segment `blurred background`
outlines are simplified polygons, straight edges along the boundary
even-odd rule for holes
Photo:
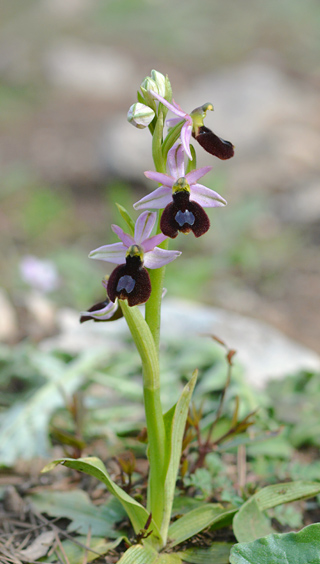
[[[292,337],[319,352],[320,318],[319,314],[320,168],[320,4],[315,0],[241,0],[182,0],[11,0],[0,5],[0,146],[1,202],[0,215],[1,305],[0,338],[13,343],[28,335],[35,339],[54,331],[54,308],[69,306],[82,311],[105,297],[100,278],[111,271],[108,264],[87,260],[89,250],[117,240],[110,230],[110,222],[122,223],[113,202],[128,206],[155,187],[142,173],[152,167],[149,131],[135,129],[125,121],[127,110],[135,100],[139,85],[152,68],[169,75],[175,98],[186,112],[206,102],[213,102],[215,111],[207,116],[206,126],[235,145],[235,158],[222,163],[196,146],[199,166],[214,165],[207,184],[228,199],[228,207],[209,211],[212,229],[199,240],[181,235],[170,246],[184,251],[183,257],[167,269],[166,285],[169,295],[191,299],[268,321]]]

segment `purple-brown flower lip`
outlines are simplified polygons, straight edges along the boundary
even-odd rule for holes
[[[134,306],[144,303],[149,299],[151,292],[151,285],[150,278],[141,258],[141,251],[139,247],[133,244],[127,252],[126,263],[115,268],[109,278],[107,288],[108,295],[113,302],[116,298],[128,301],[129,306]]]
[[[164,210],[161,217],[160,226],[162,232],[169,237],[174,238],[177,236],[179,231],[186,234],[192,231],[196,237],[199,237],[207,232],[210,226],[210,222],[206,213],[199,204],[190,200],[190,188],[188,191],[188,185],[185,181],[185,178],[181,178],[174,186],[174,189],[172,197],[172,202],[167,205]]]

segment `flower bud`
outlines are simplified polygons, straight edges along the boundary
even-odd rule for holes
[[[171,86],[168,77],[166,77],[161,73],[153,69],[151,72],[151,77],[147,76],[142,82],[140,87],[144,98],[147,104],[154,109],[156,109],[156,105],[153,96],[150,95],[150,91],[154,92],[167,99],[171,102],[172,95]]]
[[[151,108],[141,103],[137,102],[130,107],[127,116],[127,120],[133,125],[138,128],[142,129],[148,126],[152,121],[154,119],[155,113]]]
[[[151,70],[151,77],[154,82],[156,86],[156,90],[153,90],[157,93],[163,97],[166,97],[166,77],[161,73],[155,70]]]

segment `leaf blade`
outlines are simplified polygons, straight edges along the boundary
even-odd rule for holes
[[[62,464],[68,467],[85,473],[95,477],[106,485],[108,489],[120,502],[123,506],[132,524],[136,534],[138,534],[144,527],[149,517],[149,514],[147,510],[133,498],[125,492],[116,484],[111,479],[102,461],[95,457],[88,457],[90,458],[70,459],[66,458],[56,460],[47,465],[42,471],[43,472],[49,471],[59,464]],[[153,531],[153,534],[148,537],[147,541],[157,544],[161,542],[161,538],[156,525],[152,519],[150,527]]]
[[[151,547],[147,545],[143,546],[144,545],[136,544],[138,545],[131,546],[122,556],[118,562],[118,564],[155,564],[158,557],[158,553]]]
[[[195,371],[190,381],[185,387],[174,409],[169,410],[169,417],[167,417],[167,425],[166,459],[167,469],[165,474],[164,493],[164,510],[160,532],[163,539],[166,540],[170,521],[175,487],[181,454],[181,449],[186,420],[191,399],[197,378],[197,371]]]
[[[231,548],[234,546],[234,543],[217,542],[212,544],[209,548],[190,548],[184,551],[178,553],[181,557],[183,561],[192,564],[207,564],[210,562],[214,562],[214,564],[229,564],[229,556]]]
[[[217,523],[221,520],[224,520],[229,517],[231,518],[237,510],[235,509],[227,510],[220,504],[206,504],[187,513],[170,525],[168,532],[170,547],[173,547],[182,542],[195,535],[204,529]]]
[[[297,533],[293,532],[281,534],[272,534],[251,542],[237,544],[231,549],[230,560],[230,564],[260,564],[270,564],[274,562],[278,564],[287,564],[293,562],[296,564],[319,564],[320,560],[320,524],[316,523],[308,526]]]

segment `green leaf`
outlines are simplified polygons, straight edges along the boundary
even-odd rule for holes
[[[34,494],[28,497],[32,504],[39,512],[48,514],[53,517],[66,517],[72,521],[68,526],[68,531],[76,531],[80,534],[86,535],[90,527],[92,536],[104,536],[110,538],[116,538],[120,536],[120,532],[114,530],[115,523],[121,521],[125,515],[125,511],[118,501],[113,498],[106,504],[98,507],[92,504],[87,493],[81,490],[76,490],[67,492],[49,491]]]
[[[121,205],[117,203],[116,204],[116,205],[121,216],[124,220],[129,229],[129,234],[133,236],[134,234],[135,227],[135,223],[125,208]]]
[[[170,521],[176,481],[181,457],[181,450],[183,438],[188,411],[193,391],[197,378],[197,371],[195,371],[190,381],[185,387],[176,405],[164,415],[164,419],[166,430],[166,461],[167,469],[165,473],[164,498],[164,511],[161,528],[161,534],[165,542]]]
[[[68,560],[68,564],[83,564],[85,555],[88,563],[96,559],[117,547],[124,538],[122,535],[114,541],[108,543],[105,538],[97,537],[91,537],[89,545],[92,551],[84,549],[84,548],[76,544],[71,540],[67,539],[62,542],[64,552]],[[86,546],[88,545],[88,540],[86,536],[79,536],[74,539]],[[59,554],[61,561],[65,561],[59,547],[57,547],[55,551]]]
[[[134,499],[125,492],[116,484],[112,481],[102,461],[94,456],[89,458],[81,458],[76,460],[67,458],[56,460],[46,466],[42,471],[43,473],[49,471],[59,464],[62,464],[68,467],[85,473],[95,477],[106,485],[108,489],[120,502],[123,506],[131,522],[135,532],[137,534],[143,529],[148,519],[149,515],[148,511]],[[149,529],[154,531],[146,541],[157,544],[161,541],[160,535],[156,525],[152,519]]]
[[[102,352],[88,351],[72,361],[67,365],[51,355],[39,353],[33,356],[34,367],[48,379],[30,398],[21,403],[15,404],[2,416],[0,432],[1,436],[0,453],[1,464],[11,466],[18,457],[27,459],[37,456],[48,456],[49,449],[48,440],[48,421],[54,410],[64,405],[65,401],[62,392],[68,397],[79,387],[85,378],[107,358],[109,352],[105,350]]]
[[[297,533],[293,532],[282,534],[273,534],[256,540],[252,542],[237,544],[231,549],[230,560],[230,564],[294,564],[319,564],[320,560],[320,524],[316,523],[308,526]]]
[[[170,525],[168,532],[170,547],[173,547],[198,533],[204,529],[217,523],[221,520],[230,520],[237,510],[235,509],[227,510],[220,504],[212,504],[205,504],[191,511],[180,518]]]
[[[181,557],[177,554],[159,554],[153,549],[150,546],[134,545],[127,550],[120,559],[117,564],[182,564]]]
[[[156,559],[156,564],[181,564],[182,562],[181,557],[177,554],[161,554],[162,555],[159,555],[157,561]]]
[[[236,537],[239,542],[254,540],[260,537],[263,537],[273,532],[273,529],[271,525],[270,520],[260,509],[254,495],[248,501],[243,504],[238,512],[235,516],[233,522],[233,530]]]
[[[143,546],[139,544],[130,547],[121,557],[117,564],[155,564],[158,558],[158,554],[151,546],[147,545]]]
[[[295,482],[282,483],[275,485],[267,486],[254,495],[261,511],[281,505],[281,504],[295,501],[310,498],[320,493],[320,482],[298,481],[293,481]]]
[[[208,548],[190,548],[182,552],[178,553],[181,558],[185,562],[192,564],[207,564],[211,563],[218,564],[228,564],[230,551],[234,543],[217,542],[213,544]]]
[[[320,482],[296,481],[268,486],[259,491],[251,498],[241,506],[233,521],[233,528],[235,536],[239,542],[250,542],[273,531],[269,522],[262,512],[266,510],[282,504],[315,496],[320,492]]]

